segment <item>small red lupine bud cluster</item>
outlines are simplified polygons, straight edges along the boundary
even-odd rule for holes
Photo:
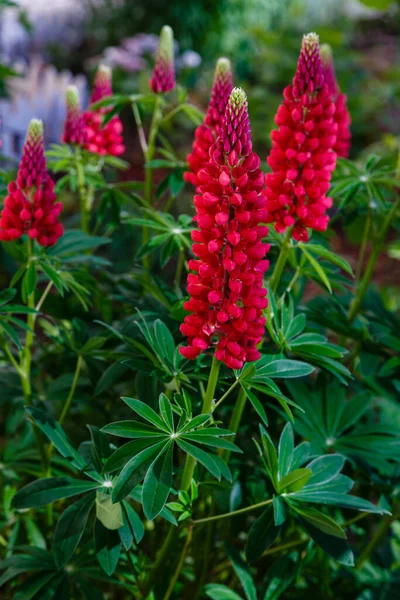
[[[209,159],[209,151],[219,135],[224,118],[227,104],[230,95],[232,91],[232,75],[230,61],[225,58],[220,58],[217,63],[210,101],[204,121],[195,131],[195,139],[192,146],[192,151],[187,157],[189,167],[189,171],[184,174],[185,180],[191,183],[196,187],[200,184],[197,174],[199,171]]]
[[[321,47],[321,55],[324,78],[336,107],[334,118],[337,125],[337,138],[334,150],[339,157],[348,158],[351,144],[351,134],[350,130],[351,120],[350,114],[347,107],[347,98],[345,94],[341,93],[336,79],[331,47],[324,43]]]
[[[36,239],[41,246],[53,246],[63,234],[63,228],[58,219],[63,205],[56,201],[56,195],[54,191],[54,183],[47,172],[44,153],[43,130],[43,123],[38,120],[32,120],[29,126],[25,143],[16,182],[11,182],[8,187],[8,194],[4,201],[4,206],[0,218],[0,241],[12,241],[20,238],[23,234],[27,234],[31,239]]]
[[[318,38],[316,34],[312,33],[304,36],[296,73],[292,83],[284,91],[284,99],[274,119],[279,129],[271,132],[272,148],[267,161],[272,170],[272,174],[266,174],[266,188],[265,193],[269,215],[268,223],[274,222],[276,231],[282,233],[289,227],[293,227],[292,236],[296,241],[307,241],[309,237],[307,228],[323,232],[327,227],[329,218],[325,213],[332,204],[332,199],[326,196],[330,186],[331,173],[335,169],[336,155],[333,149],[336,143],[337,127],[334,118],[335,106],[327,86],[323,80]]]
[[[123,126],[119,117],[115,115],[103,126],[104,117],[111,108],[90,109],[90,106],[88,111],[84,113],[85,129],[86,141],[85,139],[84,148],[93,153],[103,155],[110,155],[119,156],[125,152],[125,148],[122,135],[123,131]],[[91,104],[99,101],[105,97],[112,95],[112,89],[111,80],[112,74],[110,68],[100,64],[97,72],[90,100]]]
[[[264,258],[270,246],[261,242],[268,232],[268,228],[262,225],[267,219],[265,197],[261,194],[264,184],[259,157],[252,151],[246,94],[240,89],[234,89],[231,93],[218,140],[210,150],[210,159],[198,173],[199,182],[194,199],[197,229],[192,232],[194,259],[189,261],[189,268],[195,272],[188,275],[188,291],[191,297],[183,307],[192,314],[185,317],[180,331],[188,338],[188,346],[180,348],[180,352],[186,359],[194,359],[203,351],[215,346],[215,357],[234,370],[241,368],[246,361],[256,361],[260,355],[257,346],[264,334],[265,322],[262,312],[267,306],[266,290],[263,286],[263,276],[270,262]]]
[[[74,144],[83,146],[86,140],[86,132],[84,119],[80,104],[79,92],[76,86],[72,85],[67,88],[66,97],[67,114],[62,137],[62,142],[69,144]]]
[[[174,89],[176,85],[175,79],[174,60],[174,41],[172,28],[166,25],[162,27],[160,34],[159,44],[154,69],[149,83],[151,90],[155,93],[165,93]]]

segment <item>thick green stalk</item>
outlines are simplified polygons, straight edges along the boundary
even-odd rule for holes
[[[195,520],[191,522],[194,525],[202,524],[208,522],[232,517],[269,505],[274,501],[271,499],[265,501],[234,511],[213,516]]]
[[[75,163],[77,175],[78,192],[80,204],[81,226],[84,233],[89,233],[89,227],[90,215],[88,209],[88,203],[87,192],[83,167],[81,150],[77,146],[75,153]]]
[[[185,543],[181,553],[179,561],[177,566],[171,579],[166,593],[164,596],[163,600],[169,600],[174,590],[177,581],[182,570],[187,553],[190,544],[192,539],[192,527],[189,527]]]
[[[214,355],[213,358],[206,392],[203,399],[202,414],[211,414],[213,409],[213,401],[218,378],[218,376],[221,364]],[[190,487],[196,462],[196,461],[191,455],[187,455],[186,461],[182,477],[180,488],[182,490],[188,490]]]
[[[369,239],[371,226],[372,224],[372,219],[370,210],[369,209],[365,224],[362,239],[358,260],[356,268],[356,279],[357,283],[360,280],[365,256],[366,249]]]
[[[378,259],[382,251],[387,233],[390,227],[392,221],[395,216],[400,204],[400,196],[397,197],[382,226],[379,237],[376,240],[358,289],[356,295],[351,302],[348,314],[348,319],[350,323],[355,319],[360,309],[366,293],[369,287],[376,265]]]
[[[240,390],[233,410],[228,428],[231,431],[235,434],[237,433],[246,403],[247,397],[242,387]],[[231,453],[229,450],[224,449],[221,454],[221,458],[228,464]]]
[[[185,261],[185,256],[183,248],[180,248],[177,263],[174,282],[175,292],[178,297],[181,298],[182,296],[180,285],[182,274],[183,269]]]
[[[288,228],[284,238],[278,259],[275,266],[274,270],[270,279],[270,288],[273,293],[276,292],[284,270],[288,257],[291,247],[292,247],[291,242],[292,228]]]
[[[368,561],[376,547],[378,546],[382,539],[386,539],[388,530],[393,520],[393,515],[386,515],[382,520],[370,542],[369,543],[361,554],[356,564],[356,570],[359,571],[367,561]]]

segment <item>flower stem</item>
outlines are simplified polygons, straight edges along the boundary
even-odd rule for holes
[[[284,270],[292,244],[291,243],[292,228],[288,228],[283,241],[279,256],[270,280],[270,288],[273,293],[276,292]]]
[[[359,281],[361,277],[362,269],[364,261],[366,248],[369,240],[369,236],[372,223],[371,213],[369,209],[365,224],[362,239],[358,260],[356,268],[356,281]]]
[[[180,248],[178,258],[175,275],[174,285],[176,294],[180,299],[182,296],[182,292],[180,288],[180,284],[185,260],[185,257],[183,248]]]
[[[400,204],[400,194],[396,199],[384,222],[380,231],[380,234],[375,243],[359,286],[356,295],[351,302],[348,314],[348,320],[351,324],[357,315],[360,309],[366,293],[369,287],[371,279],[375,269],[377,261],[383,248],[386,236],[392,221],[395,216]]]
[[[85,181],[84,171],[83,167],[81,150],[77,146],[75,153],[75,161],[77,176],[78,192],[80,204],[81,226],[84,233],[89,233],[89,217],[87,197],[87,191]]]
[[[386,538],[388,530],[393,520],[393,515],[386,515],[376,530],[374,535],[369,543],[361,554],[356,564],[356,569],[358,572],[369,559],[375,549],[382,539]]]
[[[223,519],[236,516],[268,505],[274,501],[271,499],[265,501],[234,511],[213,516],[195,520],[192,520],[191,524],[196,525],[217,520]]]
[[[59,425],[62,425],[65,418],[67,414],[74,396],[76,388],[78,383],[83,361],[82,355],[78,355],[75,371],[72,384],[66,401],[63,407],[62,411],[58,420]],[[47,456],[49,461],[50,461],[54,449],[54,445],[51,443],[48,448]]]
[[[142,122],[139,109],[136,102],[132,103],[132,108],[136,124],[137,125],[139,141],[141,146],[142,152],[144,156],[147,154],[148,149],[147,142]]]
[[[174,590],[175,585],[177,581],[182,570],[187,553],[190,544],[192,539],[192,527],[189,527],[185,543],[181,553],[179,561],[171,580],[166,593],[164,596],[163,600],[169,600],[170,597]]]
[[[228,389],[223,395],[215,404],[213,408],[213,413],[219,406],[233,390],[239,383],[239,379],[236,379],[234,383]]]
[[[52,288],[53,284],[53,281],[49,281],[40,299],[35,308],[38,313],[40,311],[43,304]]]
[[[204,396],[201,414],[212,414],[214,396],[221,364],[214,355],[213,358],[206,392]],[[180,489],[187,491],[190,487],[196,462],[196,461],[192,456],[188,455],[187,456],[181,482]]]
[[[235,434],[237,433],[246,403],[247,397],[242,387],[241,387],[233,410],[228,428],[231,431]],[[231,453],[231,450],[224,449],[221,454],[221,458],[228,464]]]

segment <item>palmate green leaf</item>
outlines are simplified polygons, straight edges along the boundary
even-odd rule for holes
[[[59,424],[53,417],[34,407],[26,407],[26,410],[43,433],[47,436],[54,446],[63,457],[70,461],[72,465],[78,469],[87,473],[87,475],[99,482],[103,482],[101,476],[97,473],[89,468],[87,464],[77,450],[72,445],[72,444]]]
[[[106,574],[110,576],[114,573],[120,556],[121,548],[121,543],[118,532],[117,530],[112,530],[105,528],[101,522],[96,518],[94,529],[95,548],[96,556],[100,565]]]
[[[64,567],[71,558],[80,541],[86,526],[89,514],[93,506],[95,499],[95,494],[91,493],[84,496],[65,510],[58,521],[54,536],[53,545],[53,553],[55,562],[58,569]]]
[[[312,471],[308,468],[302,468],[293,470],[288,473],[279,481],[278,488],[278,492],[284,492],[289,493],[299,491],[306,485],[310,478]]]
[[[281,435],[279,440],[278,451],[278,474],[279,480],[282,480],[285,475],[290,471],[293,456],[294,446],[294,438],[293,429],[290,423],[287,423]]]
[[[170,402],[166,395],[162,392],[159,397],[159,407],[161,416],[164,422],[170,433],[174,433],[174,425],[173,414]]]
[[[323,484],[318,491],[314,488],[313,490],[308,490],[304,488],[299,492],[288,495],[287,497],[309,503],[316,503],[326,505],[338,506],[351,509],[378,514],[392,514],[384,508],[375,505],[364,499],[354,496],[336,492],[325,491]]]
[[[122,397],[122,400],[135,412],[144,419],[149,422],[157,428],[169,433],[169,431],[163,420],[160,417],[153,409],[143,402],[139,400],[125,397]]]
[[[258,559],[274,542],[280,533],[281,527],[275,525],[274,518],[273,509],[270,505],[256,520],[253,524],[250,530],[246,550],[246,557],[249,562],[252,562]]]
[[[346,539],[346,535],[342,528],[330,517],[329,517],[313,507],[302,507],[292,504],[293,510],[305,520],[310,523],[314,527],[329,535],[337,538]]]
[[[35,508],[49,504],[57,500],[70,497],[79,494],[95,490],[101,487],[98,483],[76,480],[69,477],[54,477],[50,478],[45,478],[32,482],[24,487],[15,494],[12,500],[12,506],[17,509]]]
[[[308,482],[309,486],[328,482],[336,477],[341,471],[345,463],[345,459],[342,455],[336,454],[329,455],[318,457],[308,464],[307,468],[311,470],[312,474]]]
[[[13,600],[32,600],[38,597],[39,591],[43,600],[49,599],[45,595],[53,581],[60,579],[60,575],[53,571],[50,573],[38,573],[21,584],[13,598]],[[61,579],[65,576],[61,575]]]
[[[276,526],[282,525],[285,521],[287,517],[287,505],[280,496],[273,496],[273,502],[274,522]]]
[[[187,454],[191,456],[196,459],[196,461],[203,465],[211,474],[219,480],[221,479],[221,472],[220,467],[216,459],[216,455],[211,454],[206,452],[200,448],[189,442],[178,437],[177,441],[177,445]]]
[[[156,457],[164,451],[168,443],[168,442],[163,441],[143,450],[129,460],[124,467],[116,480],[112,493],[113,502],[118,502],[125,498],[133,489],[135,486],[143,480],[150,466]]]
[[[207,429],[190,432],[184,434],[179,436],[186,441],[202,444],[216,448],[220,448],[228,450],[232,452],[242,453],[242,450],[232,443],[224,439],[208,433],[209,429]]]
[[[172,484],[173,466],[173,443],[170,443],[156,459],[150,467],[143,482],[142,499],[144,514],[148,520],[153,520],[160,513],[166,502],[169,495]]]
[[[278,457],[276,449],[269,435],[262,425],[260,425],[260,430],[263,448],[266,456],[269,473],[268,474],[270,478],[274,485],[276,490],[278,486]]]
[[[135,421],[126,420],[109,424],[102,428],[101,432],[121,437],[138,439],[143,438],[152,438],[160,436],[160,439],[168,436],[168,433],[161,430],[146,423]]]
[[[113,503],[110,495],[97,491],[96,496],[96,518],[108,529],[113,530],[118,529],[123,526],[122,508],[120,502]]]
[[[299,245],[302,251],[315,270],[319,277],[330,293],[332,293],[332,289],[328,278],[325,272],[313,255],[309,253],[307,249],[303,245]]]
[[[103,473],[111,473],[124,467],[129,460],[146,448],[153,446],[158,443],[166,441],[165,435],[146,437],[143,439],[138,439],[125,444],[119,448],[108,458],[103,467]]]
[[[248,386],[241,384],[241,387],[254,408],[264,424],[268,427],[268,420],[266,412],[262,404]]]
[[[276,359],[276,357],[272,355],[269,356],[265,355],[256,363],[256,374],[254,379],[259,381],[261,377],[267,377],[272,379],[277,378],[294,378],[306,376],[313,372],[316,368],[311,365],[298,361],[287,359]]]
[[[124,527],[128,525],[137,543],[141,541],[144,535],[145,531],[144,526],[140,518],[136,512],[129,503],[129,502],[125,500],[122,502],[123,514]]]
[[[235,547],[225,542],[225,548],[228,555],[232,563],[235,572],[241,584],[245,594],[247,600],[257,600],[257,593],[255,585],[251,575],[249,571],[248,567]]]
[[[350,567],[354,566],[354,556],[346,541],[346,540],[327,534],[316,527],[310,522],[304,519],[300,521],[315,543],[325,551],[329,555],[341,564]]]
[[[242,600],[242,597],[232,590],[224,585],[220,584],[207,584],[204,588],[205,595],[212,600]]]
[[[352,269],[349,263],[344,259],[337,254],[328,250],[323,246],[315,244],[311,244],[307,243],[307,251],[313,252],[321,257],[326,259],[343,269],[346,272],[351,275],[353,275]],[[298,245],[301,247],[303,244],[300,242]]]
[[[111,240],[106,237],[88,235],[79,230],[68,229],[55,245],[47,249],[46,252],[48,256],[63,257],[74,255],[78,256],[88,250],[93,250],[101,245],[110,244]]]

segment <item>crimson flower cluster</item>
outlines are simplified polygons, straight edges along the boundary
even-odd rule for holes
[[[266,174],[266,205],[269,213],[268,223],[274,222],[276,231],[283,233],[288,227],[292,227],[292,237],[298,241],[305,241],[309,239],[307,228],[323,232],[327,227],[329,218],[325,213],[332,204],[332,199],[326,196],[330,186],[331,173],[335,169],[336,155],[334,150],[337,134],[337,125],[334,119],[335,109],[328,86],[324,82],[317,34],[311,33],[304,36],[300,55],[293,83],[284,89],[284,99],[274,119],[279,129],[271,133],[272,148],[267,161],[272,170],[271,174]]]
[[[189,169],[184,175],[184,179],[196,187],[201,184],[197,175],[200,170],[209,159],[209,150],[219,136],[222,124],[225,116],[225,112],[228,100],[232,90],[232,75],[230,61],[225,58],[220,58],[217,63],[216,67],[214,80],[209,104],[204,121],[195,131],[195,139],[192,146],[192,151],[187,157]]]
[[[163,26],[160,33],[159,44],[155,63],[151,79],[149,83],[151,90],[155,93],[165,93],[174,89],[176,85],[175,79],[174,60],[174,46],[173,31],[171,27],[167,26]]]
[[[188,291],[191,297],[183,307],[192,314],[185,317],[180,331],[188,338],[188,345],[179,349],[184,358],[194,359],[203,351],[215,346],[215,357],[233,369],[240,369],[246,361],[256,361],[260,355],[257,346],[264,334],[265,320],[261,312],[267,306],[266,289],[262,287],[263,276],[270,262],[264,258],[270,246],[261,242],[268,232],[268,227],[261,225],[267,220],[266,199],[261,193],[264,184],[259,157],[252,151],[246,94],[240,89],[234,89],[231,93],[218,140],[210,150],[210,159],[198,173],[199,182],[194,199],[196,214],[194,218],[198,228],[192,232],[193,252],[197,258],[189,261],[189,268],[195,272],[188,275]]]
[[[103,124],[105,115],[109,112],[110,108],[91,109],[89,105],[89,110],[84,113],[85,133],[86,138],[83,147],[90,152],[97,154],[119,156],[125,152],[125,148],[122,135],[123,131],[123,126],[119,117],[115,115],[105,124]],[[90,104],[94,104],[104,98],[112,95],[111,73],[111,69],[101,64],[97,71],[93,88],[90,100]]]
[[[59,221],[59,216],[62,209],[62,204],[56,201],[55,186],[47,171],[44,153],[43,130],[43,123],[38,120],[32,120],[29,126],[16,181],[10,183],[8,187],[8,194],[4,201],[4,207],[1,212],[0,223],[0,241],[12,241],[20,238],[23,234],[27,234],[31,239],[36,239],[41,246],[53,246],[63,234],[63,227]]]
[[[351,120],[350,114],[347,107],[347,98],[345,94],[341,93],[336,78],[331,47],[324,43],[321,47],[321,55],[324,80],[327,85],[336,108],[334,119],[337,125],[337,139],[333,149],[339,157],[347,158],[349,156],[351,141],[351,134],[350,130]]]
[[[64,143],[82,146],[86,143],[86,133],[84,116],[81,110],[79,94],[77,87],[72,85],[67,88],[66,97],[67,113],[62,139]]]

